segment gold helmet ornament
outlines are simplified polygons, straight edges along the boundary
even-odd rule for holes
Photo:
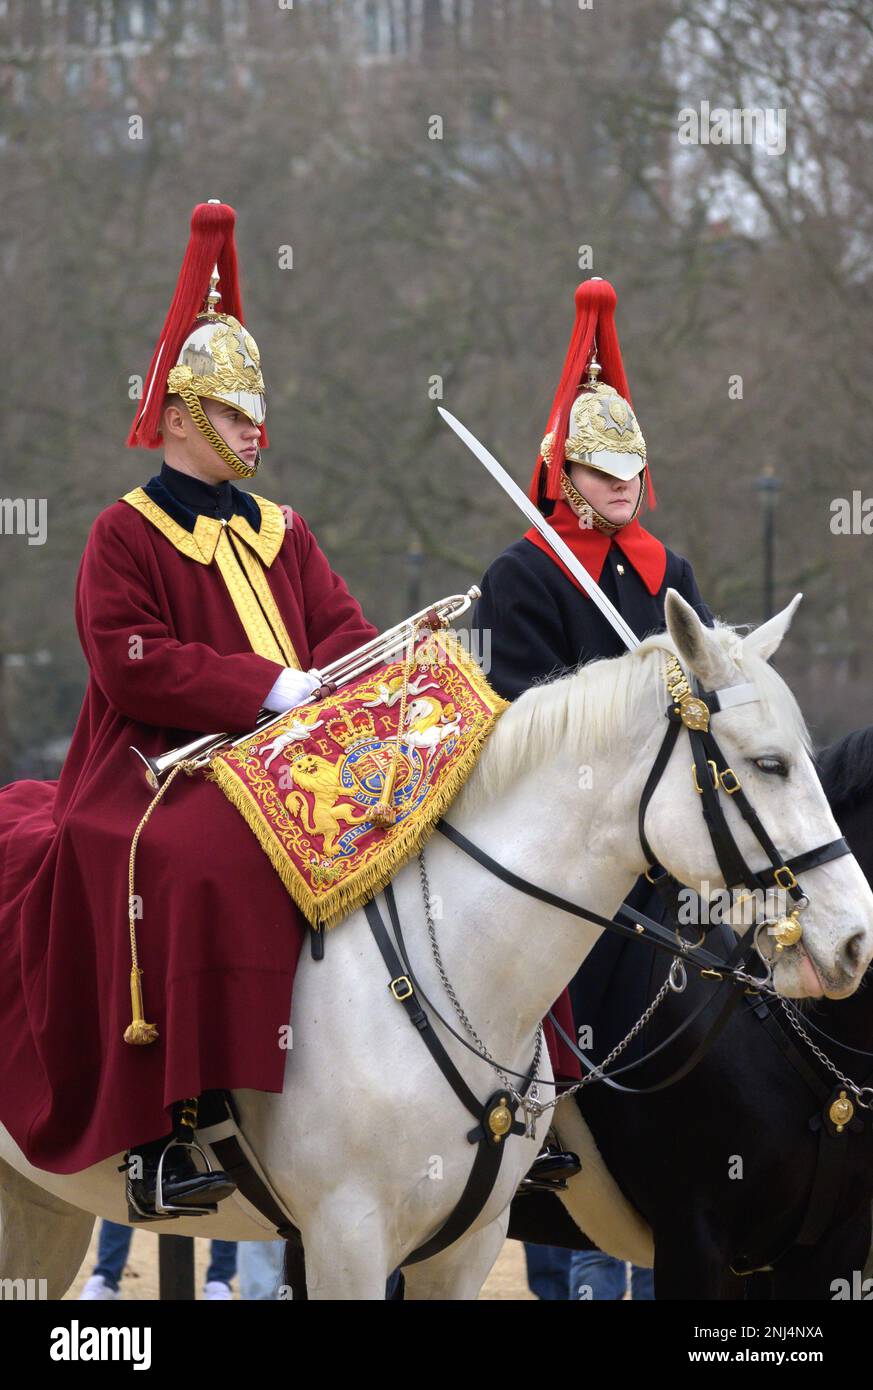
[[[264,427],[266,412],[265,389],[257,344],[243,325],[234,237],[235,213],[232,208],[215,200],[195,206],[191,222],[191,235],[171,306],[150,366],[142,405],[128,437],[127,446],[158,447],[162,444],[162,416],[168,394],[180,396],[197,427],[219,455],[243,478],[253,477],[260,465],[260,449],[268,444]],[[202,404],[203,398],[225,402],[248,417],[260,429],[259,452],[251,465],[238,456],[208,418]]]
[[[610,282],[595,277],[582,283],[576,291],[576,321],[550,416],[550,429],[543,440],[531,483],[530,496],[538,507],[546,500],[555,501],[563,494],[586,521],[600,529],[615,530],[585,499],[568,474],[566,462],[584,464],[627,482],[639,475],[640,484],[636,507],[625,526],[637,517],[647,484],[649,505],[656,503],[648,468],[645,440],[631,405],[614,320],[616,293]],[[596,358],[599,346],[604,365]]]

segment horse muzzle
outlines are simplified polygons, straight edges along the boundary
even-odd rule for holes
[[[794,998],[802,997],[839,999],[851,996],[858,987],[865,974],[867,963],[867,935],[862,931],[853,930],[848,932],[836,947],[833,959],[826,968],[817,955],[806,942],[800,941],[777,953],[774,962],[774,985],[779,993]]]

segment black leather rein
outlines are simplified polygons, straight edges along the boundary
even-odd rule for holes
[[[503,882],[534,899],[632,939],[639,939],[691,962],[720,983],[714,995],[704,1000],[671,1035],[645,1056],[605,1076],[552,1017],[557,1032],[590,1072],[612,1088],[631,1094],[647,1094],[675,1083],[695,1066],[724,1027],[751,980],[743,969],[760,924],[754,922],[737,941],[727,960],[698,945],[692,945],[645,914],[621,906],[614,919],[582,907],[524,879],[492,858],[442,818],[436,827],[450,841]],[[742,884],[765,891],[776,885],[790,894],[798,908],[808,902],[797,881],[797,874],[851,852],[842,837],[787,861],[780,856],[708,727],[699,727],[684,719],[682,706],[674,701],[666,711],[668,726],[642,794],[638,814],[638,832],[647,863],[646,878],[664,895],[680,886],[656,860],[645,834],[645,812],[671,755],[683,724],[688,730],[693,752],[696,784],[716,857],[728,889]],[[391,883],[383,890],[398,950],[390,938],[374,898],[364,906],[369,925],[389,972],[391,993],[403,1008],[458,1098],[478,1123],[466,1136],[478,1149],[465,1188],[450,1216],[428,1241],[402,1261],[406,1265],[430,1258],[457,1240],[481,1213],[496,1182],[507,1135],[525,1133],[525,1127],[514,1118],[519,1104],[536,1080],[534,1061],[515,1094],[506,1089],[493,1093],[484,1106],[477,1100],[434,1031],[418,996],[454,1037],[481,1060],[489,1060],[451,1027],[429,1000],[415,978],[406,950]],[[717,1013],[696,1048],[670,1076],[648,1088],[621,1086],[611,1078],[648,1062],[675,1041],[723,993]],[[770,861],[769,870],[750,871],[735,840],[718,799],[719,788],[732,797]],[[718,692],[702,691],[694,681],[695,702],[713,714],[722,708]],[[509,1068],[500,1068],[506,1075],[521,1076]]]

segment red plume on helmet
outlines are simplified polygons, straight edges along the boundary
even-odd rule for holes
[[[157,448],[162,443],[161,426],[168,374],[177,361],[183,343],[194,327],[197,315],[203,310],[213,268],[218,267],[220,296],[219,312],[243,321],[234,232],[236,214],[234,208],[219,202],[197,204],[192,213],[190,237],[171,304],[148,371],[142,404],[135,418],[126,442],[128,447]],[[267,444],[266,431],[261,427],[261,447]]]
[[[596,347],[597,357],[601,365],[600,381],[613,387],[632,406],[631,397],[624,370],[614,318],[617,296],[613,285],[602,278],[592,278],[579,285],[575,293],[576,320],[566,355],[561,378],[551,407],[547,432],[552,434],[550,461],[538,456],[529,491],[530,498],[538,506],[544,499],[557,500],[561,495],[560,477],[563,469],[571,408],[583,385],[587,368]],[[655,506],[655,495],[647,465],[646,472],[649,506]]]

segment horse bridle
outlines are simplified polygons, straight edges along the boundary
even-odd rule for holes
[[[795,905],[790,914],[771,923],[769,919],[755,920],[738,942],[741,956],[753,946],[771,974],[770,963],[758,944],[758,934],[765,926],[775,934],[777,950],[797,944],[803,935],[798,916],[810,903],[796,876],[851,852],[843,836],[786,860],[780,854],[720,748],[710,728],[711,717],[718,712],[760,699],[753,682],[712,691],[704,690],[693,675],[690,684],[675,656],[667,660],[666,681],[672,700],[665,713],[669,724],[639,802],[638,835],[647,863],[645,878],[657,888],[673,891],[677,882],[658,861],[645,834],[645,812],[671,755],[682,726],[687,729],[692,750],[694,786],[701,798],[702,813],[727,890],[743,887],[764,893],[776,887],[789,895]],[[770,868],[755,871],[749,866],[729,826],[720,797],[722,792],[732,799],[770,861]]]

